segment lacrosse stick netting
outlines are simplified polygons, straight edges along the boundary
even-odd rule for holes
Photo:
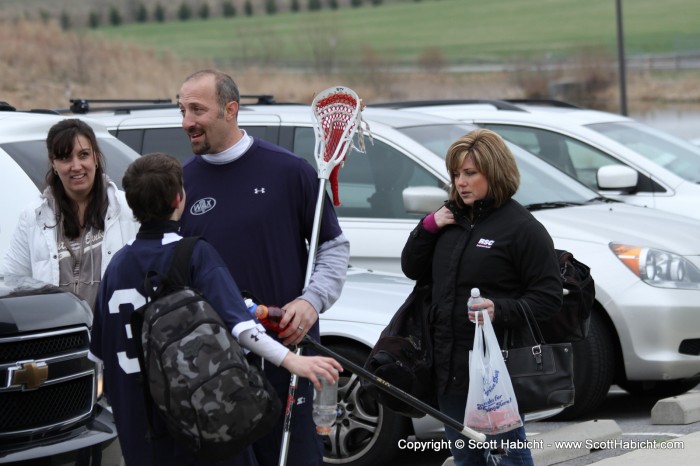
[[[370,137],[369,129],[363,119],[361,112],[364,106],[355,92],[347,87],[337,86],[325,90],[317,95],[312,103],[312,111],[314,118],[315,144],[314,153],[317,164],[319,178],[330,180],[334,206],[340,206],[338,187],[338,172],[350,150],[354,149],[359,152],[365,152],[364,141],[364,135],[365,129]],[[352,140],[356,132],[358,136],[358,146],[354,145]]]

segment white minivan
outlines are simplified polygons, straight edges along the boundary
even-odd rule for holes
[[[480,101],[454,101],[423,101],[388,103],[382,105],[451,118],[489,128],[553,165],[599,193],[628,203],[675,213],[700,219],[700,211],[697,207],[700,202],[700,147],[690,142],[627,117],[612,113],[580,108],[563,102],[550,100]]]

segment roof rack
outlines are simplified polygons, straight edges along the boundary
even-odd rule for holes
[[[117,113],[129,113],[132,111],[165,108],[176,108],[177,104],[170,99],[70,99],[70,108],[55,110],[59,113],[63,113],[86,114],[93,111],[113,111]],[[269,105],[277,103],[273,95],[265,94],[252,94],[250,95],[240,95],[241,100],[246,99],[250,99],[254,100],[253,105]],[[116,105],[104,105],[94,106],[94,104],[118,104]]]
[[[500,110],[520,111],[525,112],[523,108],[519,107],[513,102],[509,100],[474,99],[447,99],[445,100],[430,100],[408,101],[387,102],[385,103],[372,104],[369,106],[376,107],[395,108],[418,107],[448,105],[488,104],[491,105]]]
[[[65,113],[86,114],[92,111],[111,111],[127,113],[132,110],[175,107],[175,104],[169,99],[70,99],[71,104],[69,109],[57,110],[61,113]],[[121,104],[119,105],[109,105],[94,107],[93,109],[92,104]]]
[[[523,104],[536,105],[556,107],[565,108],[582,108],[578,106],[567,102],[554,99],[506,99],[506,102],[517,104]]]
[[[254,99],[255,101],[252,105],[268,105],[277,104],[277,103],[273,95],[265,94],[252,94],[248,95],[240,95],[241,100],[246,99]]]
[[[16,111],[16,108],[8,103],[4,101],[0,101],[0,111]]]
[[[0,101],[0,112],[4,111],[19,112],[31,113],[50,114],[59,114],[55,110],[47,109],[36,109],[22,110],[18,110],[7,102],[3,101]]]

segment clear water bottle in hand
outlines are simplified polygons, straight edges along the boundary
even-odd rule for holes
[[[474,311],[481,310],[480,308],[474,309],[471,307],[474,305],[480,304],[485,302],[485,298],[481,297],[479,288],[471,288],[471,293],[467,303],[467,311]],[[476,320],[470,318],[471,322],[476,322]]]
[[[314,390],[314,397],[312,414],[313,420],[316,425],[316,432],[322,435],[329,435],[332,427],[337,417],[337,400],[338,384],[329,382],[322,376],[318,376],[322,386],[321,391]]]

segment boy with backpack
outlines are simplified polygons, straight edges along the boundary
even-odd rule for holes
[[[104,363],[105,392],[113,410],[125,465],[257,465],[250,447],[233,457],[215,462],[194,453],[169,433],[164,420],[154,405],[144,398],[145,374],[141,374],[135,341],[140,335],[132,334],[131,317],[135,310],[146,304],[144,281],[150,270],[164,275],[171,264],[176,245],[182,238],[179,234],[179,220],[185,205],[181,165],[175,158],[163,153],[153,153],[135,160],[127,169],[122,182],[128,203],[141,226],[135,240],[117,252],[106,270],[99,288],[90,343],[90,359]],[[240,345],[274,364],[308,379],[320,390],[319,376],[335,382],[343,366],[331,358],[316,356],[298,356],[264,333],[264,329],[253,320],[233,279],[216,250],[205,241],[196,241],[192,250],[189,271],[190,287],[198,291],[215,310]],[[186,353],[182,358],[187,362],[189,357]]]

